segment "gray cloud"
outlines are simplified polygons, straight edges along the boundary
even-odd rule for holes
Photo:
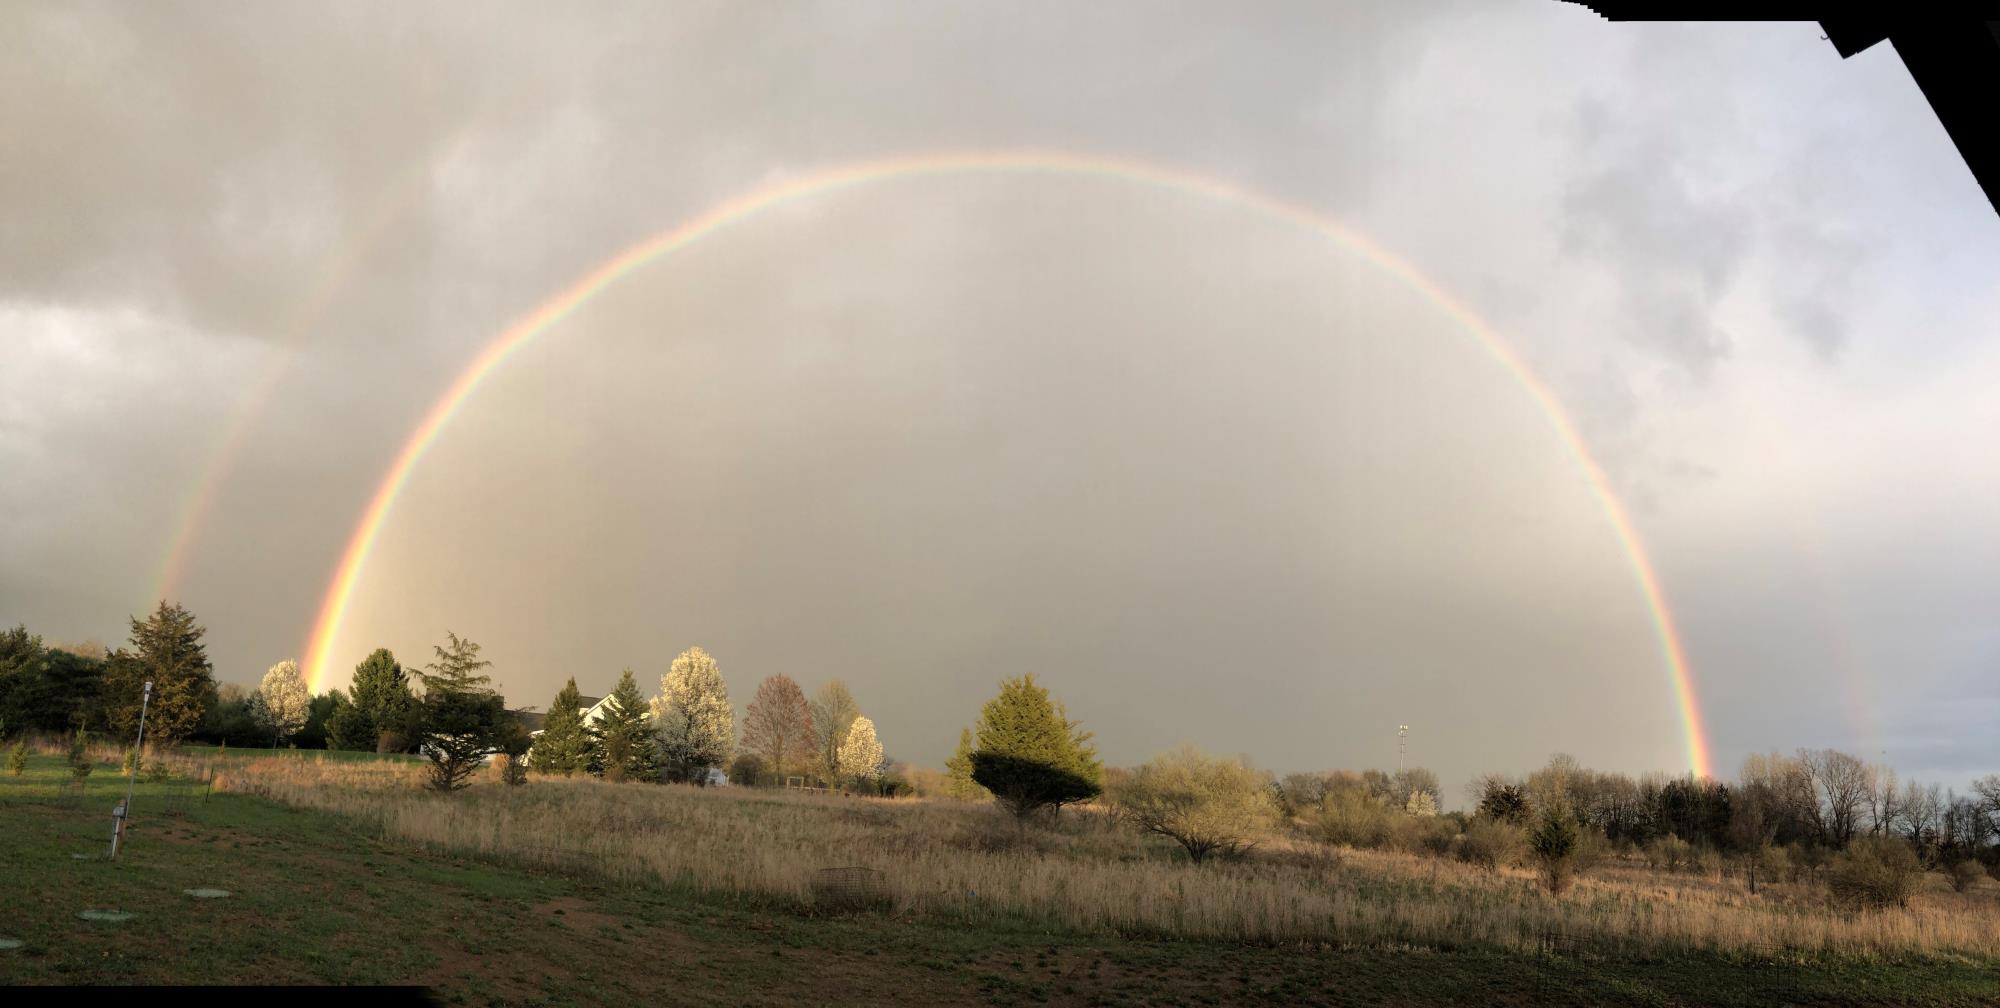
[[[757,185],[831,163],[945,149],[1036,147],[1098,151],[1201,170],[1338,215],[1471,303],[1558,392],[1653,545],[1712,701],[1724,759],[1776,744],[1863,744],[1864,731],[1817,693],[1826,621],[1801,612],[1785,555],[1752,547],[1791,527],[1802,496],[1853,502],[1828,520],[1864,680],[1901,653],[1909,696],[1879,699],[1885,736],[1927,738],[1927,711],[1990,669],[1991,641],[1966,633],[1993,527],[1970,506],[1992,474],[1946,432],[1980,427],[1981,304],[1945,278],[2000,254],[1953,201],[1948,144],[1905,157],[1860,154],[1884,136],[1922,145],[1903,82],[1872,64],[1820,59],[1815,36],[1786,27],[1613,27],[1559,8],[1095,5],[1080,9],[873,5],[537,7],[16,5],[0,13],[0,130],[21,155],[0,160],[0,614],[62,637],[113,637],[143,601],[190,489],[267,373],[280,376],[220,483],[181,591],[210,627],[223,677],[243,682],[298,650],[351,525],[410,428],[484,340],[615,251]],[[1628,566],[1567,449],[1516,378],[1444,313],[1350,252],[1233,210],[1106,182],[1043,177],[927,180],[803,201],[633,276],[511,361],[471,403],[411,481],[357,596],[341,653],[387,644],[414,660],[447,628],[481,639],[516,697],[543,703],[568,674],[597,689],[629,663],[646,678],[691,642],[718,653],[740,701],[769,673],[850,679],[896,755],[938,762],[1000,676],[1043,674],[1121,763],[1187,738],[1286,768],[1387,762],[1395,723],[1419,725],[1420,757],[1451,776],[1534,765],[1556,748],[1629,770],[1674,764],[1671,698]],[[1941,774],[1992,760],[1991,746],[1959,741],[1923,758]],[[1935,359],[1895,355],[1914,303]],[[1899,231],[1891,211],[1913,213],[1943,240]]]

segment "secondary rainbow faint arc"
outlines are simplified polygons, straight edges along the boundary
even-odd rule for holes
[[[1699,776],[1711,776],[1709,745],[1682,645],[1654,568],[1625,510],[1558,399],[1487,323],[1405,260],[1319,212],[1279,198],[1185,170],[1106,156],[1028,150],[1000,152],[953,152],[853,163],[779,181],[727,200],[608,259],[490,340],[437,400],[408,437],[376,489],[348,543],[320,607],[307,649],[309,687],[319,690],[332,664],[331,651],[359,578],[382,527],[411,473],[479,385],[512,355],[608,287],[643,266],[724,229],[791,202],[865,184],[927,176],[983,172],[1102,177],[1207,198],[1302,226],[1362,255],[1427,298],[1470,331],[1523,384],[1576,457],[1627,556],[1657,632],[1683,727],[1689,767]]]
[[[414,160],[374,199],[359,228],[327,257],[323,271],[303,302],[288,317],[279,333],[278,350],[243,396],[176,513],[174,532],[158,563],[152,590],[140,606],[143,613],[156,600],[169,600],[179,594],[196,544],[212,512],[225,477],[232,471],[308,339],[358,273],[360,268],[396,223],[428,192],[426,185],[435,166],[452,158],[471,137],[473,128],[469,123],[448,137],[436,152]]]

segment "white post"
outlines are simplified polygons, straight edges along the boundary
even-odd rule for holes
[[[117,855],[124,826],[128,815],[137,773],[143,764],[143,738],[146,715],[149,708],[150,696],[153,684],[148,680],[144,685],[142,700],[142,711],[138,729],[138,737],[135,746],[133,767],[128,777],[128,793],[124,802],[114,810],[114,830],[110,855],[114,860]]]

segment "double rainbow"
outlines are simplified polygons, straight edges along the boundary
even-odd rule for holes
[[[974,173],[1047,174],[1113,179],[1222,203],[1304,228],[1360,254],[1428,299],[1472,334],[1527,390],[1581,466],[1628,559],[1655,628],[1682,724],[1689,768],[1700,777],[1712,773],[1709,748],[1683,649],[1655,570],[1625,510],[1558,399],[1487,323],[1400,257],[1310,208],[1188,171],[1116,158],[1043,151],[980,152],[975,151],[862,162],[815,172],[741,194],[628,249],[595,268],[489,341],[435,402],[405,442],[374,493],[351,536],[320,607],[306,651],[308,685],[317,692],[325,684],[334,663],[332,651],[357,584],[381,529],[408,479],[467,400],[507,360],[606,289],[636,271],[730,227],[787,204],[856,187],[919,177]]]

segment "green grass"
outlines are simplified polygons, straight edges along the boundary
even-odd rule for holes
[[[259,758],[275,756],[286,756],[303,759],[326,759],[345,762],[354,761],[391,761],[422,762],[423,758],[417,755],[398,753],[380,754],[372,752],[326,749],[280,749],[250,746],[224,748],[201,743],[185,743],[180,746],[181,754],[197,759],[214,759]]]
[[[125,852],[118,861],[72,859],[71,853],[101,855],[108,845],[111,808],[125,791],[116,768],[99,768],[76,801],[58,798],[62,761],[38,755],[26,777],[0,779],[0,936],[25,940],[24,949],[0,953],[0,982],[15,984],[139,983],[426,984],[449,1000],[471,1004],[1050,1004],[1073,1005],[1395,1004],[1560,1005],[1967,1005],[2000,1003],[2000,976],[1991,965],[1941,961],[1774,964],[1691,957],[1630,961],[1512,955],[1485,950],[1276,948],[1062,933],[1024,922],[969,929],[886,915],[814,916],[793,905],[760,899],[700,898],[669,888],[628,886],[511,868],[417,848],[338,819],[235,794],[215,794],[181,817],[163,815],[167,787],[139,781]],[[86,908],[117,908],[138,915],[121,925],[78,920]],[[227,899],[197,901],[181,891],[205,885],[233,891]]]

